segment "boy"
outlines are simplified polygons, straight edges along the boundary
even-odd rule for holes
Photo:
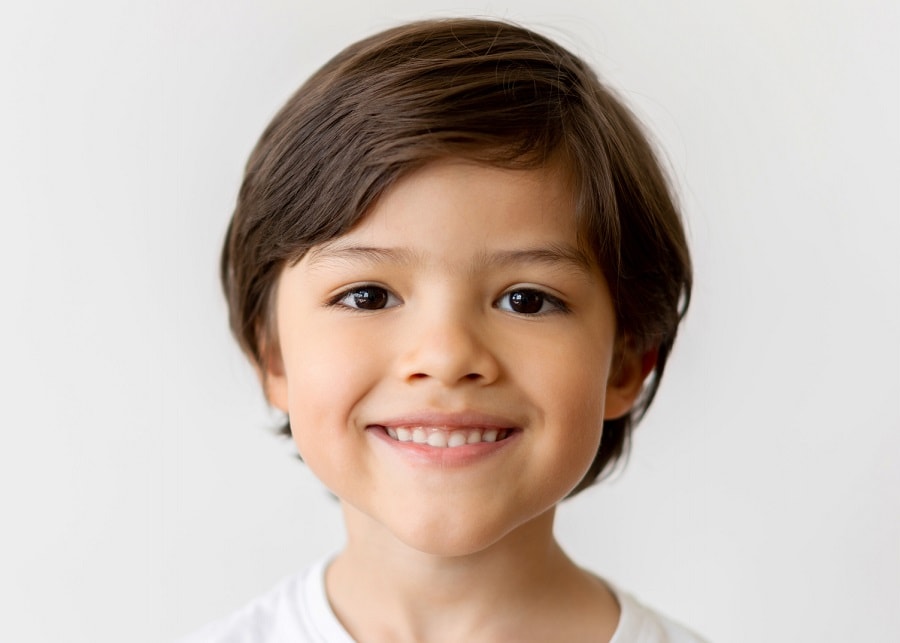
[[[234,333],[260,375],[269,402],[286,413],[292,437],[304,461],[341,502],[348,533],[346,550],[289,579],[230,618],[206,628],[190,641],[698,641],[694,636],[570,561],[555,542],[552,531],[555,504],[593,483],[622,453],[632,427],[653,399],[691,290],[690,262],[680,219],[654,155],[633,118],[580,60],[548,39],[517,26],[482,19],[414,22],[351,45],[319,70],[278,113],[252,153],[226,240],[221,268]]]

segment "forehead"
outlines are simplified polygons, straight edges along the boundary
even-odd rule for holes
[[[390,249],[390,259],[412,262],[425,255],[440,256],[451,262],[459,256],[501,255],[508,260],[528,249],[533,260],[562,260],[588,268],[592,263],[579,240],[574,191],[569,175],[559,163],[533,169],[508,169],[463,160],[450,159],[433,162],[402,177],[381,195],[369,212],[347,233],[311,249],[304,261],[312,264],[349,257],[376,259]]]

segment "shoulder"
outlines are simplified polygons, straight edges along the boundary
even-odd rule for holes
[[[629,594],[611,585],[610,586],[619,603],[621,611],[619,624],[610,643],[707,643],[704,639],[678,623],[642,604]]]
[[[328,560],[320,560],[301,572],[285,579],[266,593],[256,598],[226,618],[214,622],[175,643],[327,643],[349,641],[330,609],[324,593],[324,571]]]

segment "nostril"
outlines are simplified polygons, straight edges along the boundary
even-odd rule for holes
[[[477,381],[483,379],[483,375],[479,373],[468,373],[461,378],[462,380],[471,381]],[[432,377],[426,373],[420,372],[409,374],[408,379],[411,380],[416,380],[429,379]]]
[[[471,337],[462,337],[461,333],[454,331],[455,335],[448,332],[447,337],[434,339],[430,334],[414,343],[397,359],[396,372],[406,383],[423,382],[434,379],[449,385],[465,382],[474,385],[481,385],[492,381],[496,378],[499,367],[491,350]]]

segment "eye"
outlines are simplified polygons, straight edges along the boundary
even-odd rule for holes
[[[400,303],[398,298],[388,290],[382,287],[373,285],[363,285],[344,292],[332,300],[332,305],[338,305],[353,309],[368,310],[378,310],[395,306]]]
[[[505,293],[498,301],[496,305],[500,310],[526,315],[536,315],[555,312],[567,312],[568,308],[561,300],[547,293],[534,289],[520,288]]]

